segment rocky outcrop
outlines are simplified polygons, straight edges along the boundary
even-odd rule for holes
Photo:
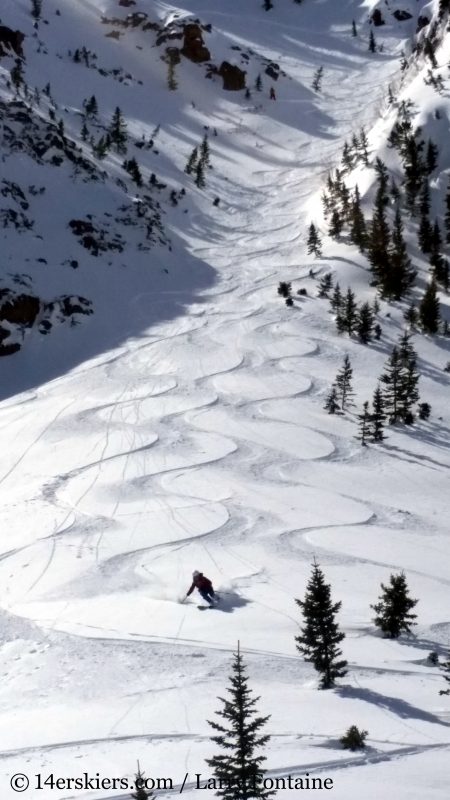
[[[38,298],[34,296],[24,294],[16,295],[8,290],[2,290],[0,293],[0,321],[5,321],[14,324],[18,324],[27,327],[31,327],[34,323],[38,315],[40,308],[40,302]]]
[[[24,56],[22,45],[25,38],[25,35],[18,30],[12,30],[6,26],[0,25],[0,56],[9,55],[12,49],[16,55],[20,57]]]
[[[274,80],[278,80],[278,78],[280,74],[280,68],[278,64],[274,62],[270,62],[267,66],[265,70],[265,72],[268,76]]]
[[[197,23],[189,23],[184,27],[183,36],[183,46],[180,52],[188,59],[195,63],[200,63],[211,60],[211,56],[210,52],[204,43],[201,28]]]
[[[54,325],[62,323],[66,320],[72,320],[77,315],[88,315],[93,313],[91,302],[84,297],[64,295],[50,302],[43,302],[39,297],[29,294],[17,294],[10,289],[1,289],[0,294],[0,322],[4,323],[0,325],[0,356],[12,355],[21,349],[24,338],[24,331],[37,325],[40,334],[48,334]]]
[[[418,17],[417,24],[416,33],[420,32],[423,28],[430,24],[430,19],[425,15],[421,15]]]
[[[134,0],[119,0],[119,6],[126,7],[128,7],[136,5],[136,1]]]
[[[223,61],[217,73],[223,78],[223,89],[229,91],[239,91],[246,88],[246,72],[242,70],[238,67],[229,63],[230,62]]]
[[[405,21],[411,19],[413,15],[410,13],[404,10],[398,9],[393,12],[393,16],[399,21]]]

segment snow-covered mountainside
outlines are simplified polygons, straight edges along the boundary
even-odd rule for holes
[[[123,786],[44,782],[49,778],[132,778],[138,760],[146,775],[173,780],[159,795],[198,796],[195,775],[210,776],[205,760],[218,752],[208,723],[220,706],[238,640],[271,737],[265,752],[268,776],[332,778],[332,800],[447,797],[450,739],[450,702],[442,669],[450,648],[449,494],[450,444],[450,358],[448,272],[450,253],[450,39],[447,0],[271,0],[41,0],[2,0],[0,12],[0,385],[1,393],[0,684],[1,799],[17,797],[10,777],[24,773],[31,783],[22,796],[47,800],[129,798]],[[303,599],[316,558],[338,603],[347,673],[329,690],[320,690],[317,673],[295,648],[303,618],[294,598]],[[373,622],[382,584],[404,571],[417,618],[411,634],[386,639]],[[221,596],[219,608],[198,614],[196,594],[185,600],[194,568],[205,572]],[[383,440],[374,435],[372,399],[378,384],[387,404]],[[338,740],[352,724],[368,732],[365,750],[345,751]],[[342,396],[342,364],[347,356],[353,373],[348,403]],[[392,373],[397,363],[403,388],[393,401]]]

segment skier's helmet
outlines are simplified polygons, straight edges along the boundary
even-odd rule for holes
[[[193,573],[192,577],[195,579],[196,578],[201,574],[199,571],[195,570]]]

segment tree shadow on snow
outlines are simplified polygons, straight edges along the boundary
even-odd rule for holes
[[[416,707],[405,701],[396,697],[392,697],[373,691],[373,690],[350,686],[342,686],[336,690],[342,697],[357,699],[373,704],[394,714],[403,719],[415,719],[434,724],[438,724],[445,727],[450,727],[450,723],[443,722],[440,718],[433,714]]]

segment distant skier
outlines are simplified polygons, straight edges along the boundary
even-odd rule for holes
[[[275,91],[273,87],[271,87],[270,90],[270,99],[272,100],[276,100],[276,96]]]
[[[187,597],[197,588],[202,598],[211,606],[216,599],[216,596],[211,581],[199,571],[195,570],[192,576],[193,580],[190,588],[185,597]]]

